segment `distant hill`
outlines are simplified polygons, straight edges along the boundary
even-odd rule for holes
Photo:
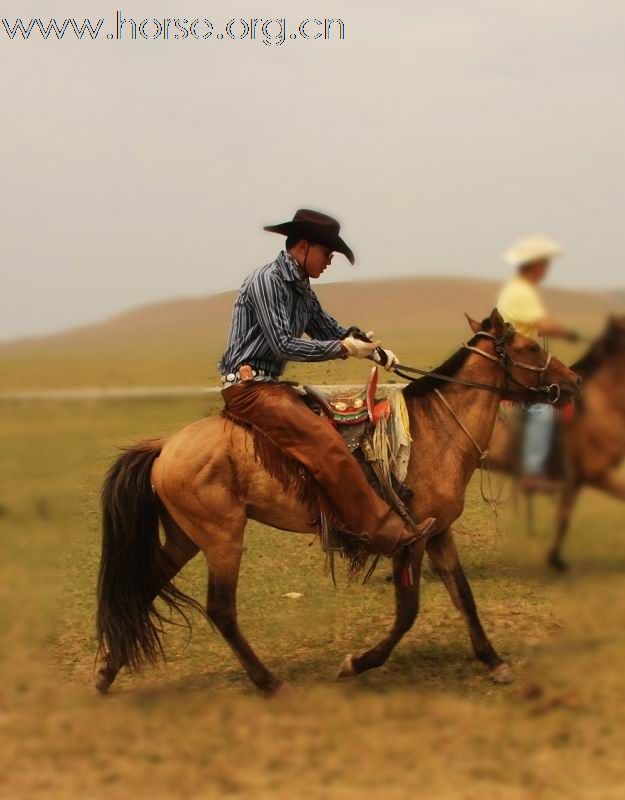
[[[620,304],[621,307],[625,306],[625,289],[619,289],[609,292],[605,292],[604,294],[609,297],[611,303]]]
[[[216,384],[217,380],[216,362],[224,349],[235,291],[205,297],[170,300],[137,308],[101,322],[53,335],[0,343],[0,388],[4,390],[41,389],[76,387],[144,386]],[[324,307],[344,325],[356,324],[375,331],[385,344],[398,352],[404,362],[434,367],[469,335],[463,311],[479,319],[493,308],[499,285],[493,282],[450,278],[414,278],[371,282],[326,284],[315,287]],[[625,291],[594,293],[553,289],[544,293],[551,313],[590,334],[597,331],[609,311],[625,313]],[[310,365],[290,364],[286,376],[318,382],[348,381],[365,375],[368,366],[349,360]],[[564,358],[573,357],[573,349],[559,344],[556,351]]]

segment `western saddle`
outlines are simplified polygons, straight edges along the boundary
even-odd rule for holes
[[[303,386],[306,393],[312,402],[311,407],[317,406],[319,413],[324,415],[338,428],[345,426],[356,426],[368,421],[375,427],[383,416],[387,420],[391,412],[391,407],[388,399],[375,399],[378,386],[378,367],[373,366],[366,385],[352,394],[339,396],[323,393],[308,385]]]
[[[327,418],[343,437],[348,448],[360,464],[370,483],[389,504],[409,525],[414,526],[414,522],[411,517],[406,506],[412,495],[412,491],[395,477],[392,473],[383,467],[374,443],[376,429],[381,420],[390,421],[393,407],[387,398],[375,398],[378,387],[378,369],[375,365],[371,371],[366,385],[351,394],[341,395],[324,393],[308,385],[302,387],[305,392],[305,399],[313,411]],[[322,535],[322,544],[326,552],[341,549],[335,537],[329,531]],[[382,437],[386,441],[386,432]]]

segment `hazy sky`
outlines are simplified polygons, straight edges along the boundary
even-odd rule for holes
[[[262,225],[288,219],[298,206],[316,207],[338,216],[359,261],[355,269],[337,255],[330,280],[358,280],[390,275],[449,274],[494,278],[508,275],[499,255],[510,240],[525,232],[544,232],[560,240],[568,252],[554,271],[553,284],[590,287],[624,286],[625,225],[625,4],[620,0],[476,0],[463,4],[441,0],[401,0],[385,5],[359,0],[338,3],[262,0],[241,3],[188,0],[137,2],[121,7],[124,17],[208,17],[219,31],[230,18],[286,17],[289,32],[305,17],[339,17],[345,21],[346,40],[286,41],[282,48],[248,40],[108,41],[104,34],[114,29],[116,6],[88,1],[33,3],[4,0],[0,14],[12,24],[16,16],[105,17],[99,41],[42,41],[35,32],[28,41],[8,40],[0,23],[2,191],[0,195],[2,276],[0,338],[47,332],[95,320],[132,306],[169,297],[213,293],[238,286],[248,271],[274,257],[284,239],[261,231]]]

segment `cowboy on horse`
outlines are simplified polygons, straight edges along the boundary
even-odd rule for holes
[[[538,286],[547,276],[552,260],[563,253],[557,242],[543,236],[532,236],[516,241],[504,256],[505,260],[516,269],[516,274],[504,285],[497,302],[497,308],[505,321],[511,323],[519,333],[531,338],[544,337],[561,338],[575,343],[581,338],[577,332],[549,318],[538,291]],[[545,487],[548,483],[544,474],[551,447],[555,424],[555,412],[552,404],[537,403],[527,406],[523,451],[523,487],[529,490]]]
[[[310,285],[310,279],[319,278],[331,263],[334,252],[342,253],[353,265],[354,253],[340,236],[340,225],[335,219],[315,211],[300,208],[289,222],[265,226],[265,230],[287,236],[285,247],[273,261],[255,270],[245,279],[235,302],[227,347],[218,365],[221,373],[226,416],[251,428],[301,465],[326,494],[339,517],[338,526],[341,531],[365,541],[368,551],[390,556],[430,530],[435,521],[430,516],[412,528],[376,493],[342,437],[327,421],[316,415],[289,382],[280,381],[287,361],[317,362],[349,357],[381,361],[389,371],[399,361],[392,351],[379,349],[379,341],[372,341],[357,328],[344,328],[324,310]],[[304,332],[310,340],[301,339]]]
[[[582,379],[504,322],[496,310],[481,323],[468,319],[474,337],[434,372],[403,366],[402,370],[426,375],[401,390],[412,438],[405,482],[409,491],[406,523],[373,493],[339,433],[326,421],[312,414],[291,385],[279,379],[285,360],[371,355],[375,343],[358,341],[321,309],[307,281],[328,266],[333,250],[354,257],[339,236],[338,223],[324,216],[300,211],[291,222],[276,228],[289,236],[286,251],[246,279],[236,304],[230,345],[222,360],[226,413],[243,425],[213,415],[195,421],[167,437],[141,441],[123,451],[111,465],[102,488],[102,549],[98,579],[97,631],[99,651],[96,689],[106,693],[123,667],[134,669],[163,653],[163,623],[169,619],[165,609],[182,614],[200,605],[176,586],[175,577],[200,551],[204,555],[209,579],[205,613],[224,638],[257,688],[270,696],[280,691],[284,683],[265,666],[242,631],[237,618],[237,590],[248,520],[303,534],[331,532],[326,522],[337,518],[356,535],[338,537],[349,563],[362,568],[362,553],[394,553],[395,617],[389,633],[362,654],[346,656],[338,675],[343,679],[382,666],[418,616],[420,564],[426,551],[468,626],[475,655],[487,666],[494,682],[508,682],[511,671],[493,647],[484,630],[454,542],[452,526],[463,511],[466,488],[475,469],[482,465],[485,452],[480,444],[490,441],[502,396],[528,402],[547,397],[559,407],[578,394]],[[413,520],[425,518],[418,531],[412,529]],[[310,343],[299,338],[304,330],[312,337]],[[403,546],[417,536],[414,547]],[[317,525],[317,504],[322,524]]]

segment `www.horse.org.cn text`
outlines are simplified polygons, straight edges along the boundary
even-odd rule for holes
[[[36,18],[9,20],[3,17],[0,34],[12,41],[23,41],[37,39],[57,41],[74,39],[120,41],[250,41],[269,46],[281,46],[290,41],[325,41],[345,39],[345,22],[338,18],[308,18],[296,21],[289,21],[285,18],[232,18],[220,25],[206,18],[187,19],[182,17],[133,19],[125,16],[117,10],[112,31],[105,32],[105,18],[94,20],[86,18],[81,22],[74,18],[66,18],[61,20]]]

